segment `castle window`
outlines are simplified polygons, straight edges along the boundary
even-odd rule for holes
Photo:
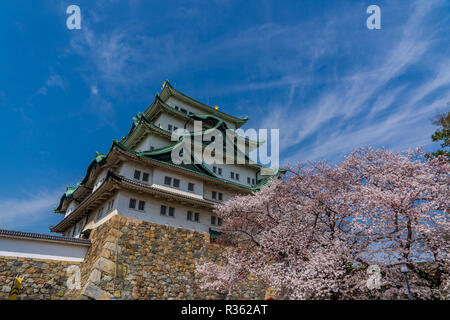
[[[192,220],[192,211],[187,211],[187,220],[193,221]]]
[[[137,170],[135,170],[134,173],[134,179],[135,179],[139,180],[140,178],[141,172]]]
[[[167,214],[171,217],[174,217],[174,214],[175,208],[171,207],[169,207],[169,214]]]
[[[114,203],[114,199],[112,200],[108,203],[107,211],[110,211],[113,207]]]
[[[167,176],[165,176],[164,183],[165,184],[170,186],[171,184],[172,178]]]
[[[236,173],[235,177],[237,178],[235,179],[239,181],[239,173]]]
[[[189,182],[188,185],[188,190],[193,192],[194,190],[194,184]]]
[[[135,209],[136,205],[136,199],[134,199],[130,198],[129,204],[129,208],[134,209]]]
[[[166,206],[165,205],[161,205],[160,212],[161,215],[166,215]]]
[[[214,225],[216,224],[216,217],[215,216],[211,216],[211,224]]]
[[[234,179],[235,176],[233,171],[232,173],[231,171],[230,175],[231,179]]]
[[[197,211],[194,216],[194,220],[195,222],[199,222],[199,214]]]
[[[174,177],[173,181],[173,185],[174,187],[179,188],[180,184],[180,180],[179,179],[175,179]]]
[[[217,194],[216,191],[212,191],[212,199],[216,199],[217,198]]]
[[[255,185],[255,180],[256,179],[252,178],[252,185]]]
[[[172,131],[172,125],[170,124],[168,124],[168,131]]]
[[[223,199],[223,194],[222,193],[218,193],[218,200],[222,201]]]
[[[222,175],[222,168],[219,168],[215,166],[213,166],[213,172],[215,173],[219,173],[217,174]]]
[[[145,172],[144,171],[142,178],[142,179],[144,182],[148,182],[149,178],[149,174]]]
[[[150,146],[150,151],[153,151],[155,149],[154,146]]]
[[[247,177],[247,182],[249,185],[251,181],[250,177]]]
[[[218,226],[221,226],[222,224],[222,218],[217,218],[217,222]]]
[[[179,109],[182,110],[180,111],[187,114],[187,110],[183,108]]]
[[[174,126],[173,129],[173,131],[175,131],[179,128],[175,126]]]
[[[144,211],[145,207],[145,201],[139,201],[138,209],[142,211]]]

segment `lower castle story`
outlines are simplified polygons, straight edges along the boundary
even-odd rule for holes
[[[215,261],[223,247],[210,241],[209,233],[168,226],[117,215],[113,215],[109,220],[92,230],[90,237],[90,244],[82,261],[69,261],[22,256],[16,257],[0,253],[0,299],[7,299],[16,275],[23,276],[22,287],[18,299],[100,299],[104,300],[115,299],[226,299],[227,293],[201,289],[195,269],[196,262]],[[237,293],[231,293],[230,299],[264,299],[265,286],[250,279],[248,285]],[[0,236],[0,242],[8,239]]]

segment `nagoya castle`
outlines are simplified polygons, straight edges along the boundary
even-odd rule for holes
[[[61,235],[48,235],[0,229],[0,299],[9,299],[16,275],[20,275],[21,283],[17,299],[224,299],[226,293],[201,289],[194,265],[207,261],[216,261],[224,247],[218,241],[222,220],[212,212],[215,206],[235,196],[257,191],[274,177],[278,177],[283,171],[277,170],[270,175],[262,175],[263,167],[249,158],[248,153],[260,147],[265,141],[254,140],[232,133],[247,122],[248,117],[236,117],[202,103],[178,91],[166,80],[161,91],[147,109],[133,118],[130,130],[121,140],[114,140],[107,154],[97,152],[89,165],[83,178],[76,186],[67,188],[55,209],[61,216],[60,223],[50,227],[51,231]],[[217,160],[240,154],[245,162],[198,161],[198,149],[202,155],[208,148],[208,144],[218,138],[204,137],[214,130],[225,140],[222,147],[209,153]],[[249,278],[247,287],[228,297],[248,299],[264,298],[265,285]],[[236,148],[238,142],[245,148]],[[185,160],[174,159],[174,155]]]

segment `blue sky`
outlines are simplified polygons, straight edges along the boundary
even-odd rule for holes
[[[322,159],[334,162],[356,147],[368,145],[398,150],[421,146],[430,151],[438,146],[429,140],[434,128],[430,120],[438,113],[447,110],[450,99],[450,2],[445,0],[351,1],[338,0],[252,1],[213,0],[195,1],[16,1],[0,3],[0,130],[2,143],[0,162],[2,169],[0,189],[0,228],[49,233],[48,226],[57,223],[61,217],[52,210],[67,185],[75,185],[83,176],[96,151],[106,152],[114,138],[121,138],[129,130],[132,117],[150,104],[166,78],[181,91],[210,105],[219,105],[222,111],[251,118],[245,128],[280,128],[281,163]],[[74,3],[81,8],[82,30],[68,30],[66,8]],[[366,7],[376,3],[381,9],[381,30],[368,30]]]

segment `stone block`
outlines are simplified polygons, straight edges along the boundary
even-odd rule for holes
[[[83,289],[82,295],[89,297],[96,300],[110,300],[112,296],[111,295],[111,294],[99,288],[99,287],[92,283],[88,283],[84,290]]]

